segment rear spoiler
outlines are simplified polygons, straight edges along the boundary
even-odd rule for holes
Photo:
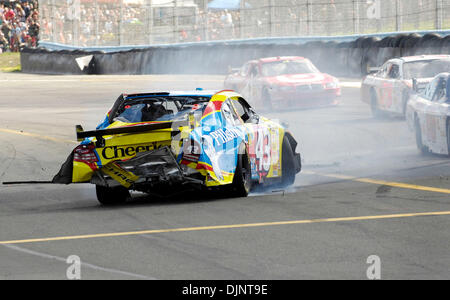
[[[104,141],[103,137],[105,136],[123,134],[141,133],[165,129],[176,129],[172,131],[179,131],[178,127],[187,126],[187,122],[163,122],[165,123],[160,123],[143,125],[139,125],[124,127],[105,129],[90,131],[84,131],[81,125],[76,125],[76,132],[77,140],[81,142],[86,138],[93,137],[97,138],[98,147],[104,145]]]
[[[127,127],[123,127],[108,129],[89,131],[84,131],[82,125],[76,125],[76,130],[77,140],[81,141],[89,137],[96,137],[97,140],[96,145],[98,147],[104,147],[105,143],[103,136],[112,135],[132,133],[139,133],[148,132],[156,130],[168,129],[173,128],[172,132],[180,132],[179,127],[188,126],[189,122],[169,122],[152,124],[131,126]],[[32,184],[52,184],[59,183],[54,180],[52,181],[22,181],[6,182],[2,182],[3,185],[9,185]]]

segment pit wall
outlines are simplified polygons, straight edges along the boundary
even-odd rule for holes
[[[170,45],[163,45],[123,49],[72,49],[52,50],[48,48],[57,49],[57,44],[35,49],[25,48],[21,50],[21,59],[22,71],[26,73],[55,74],[226,74],[230,67],[235,68],[241,66],[247,61],[264,57],[279,56],[301,56],[309,58],[321,71],[337,76],[345,76],[358,78],[367,74],[370,67],[381,66],[386,60],[396,57],[429,54],[450,54],[450,30],[437,33],[407,33],[379,36],[350,36],[330,39],[322,38],[310,38],[272,39],[237,41],[227,41],[207,43],[197,43]],[[83,68],[78,65],[75,59],[86,56],[92,56],[90,63]]]

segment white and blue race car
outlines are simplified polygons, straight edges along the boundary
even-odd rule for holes
[[[409,128],[415,132],[417,146],[422,153],[427,153],[431,152],[437,154],[450,155],[450,73],[441,73],[432,80],[425,89],[420,92],[413,93],[407,105],[406,116]]]

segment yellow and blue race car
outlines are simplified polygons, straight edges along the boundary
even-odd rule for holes
[[[242,96],[232,91],[209,92],[199,89],[194,92],[149,93],[145,94],[122,95],[118,98],[102,123],[94,131],[84,131],[80,125],[76,126],[78,140],[82,142],[72,152],[52,182],[61,184],[80,183],[91,183],[96,185],[97,199],[103,204],[114,204],[124,202],[130,195],[130,190],[153,194],[165,195],[189,189],[223,189],[232,197],[245,197],[255,185],[286,187],[294,183],[295,175],[301,171],[301,161],[300,154],[296,153],[297,142],[285,128],[277,123],[258,115]]]

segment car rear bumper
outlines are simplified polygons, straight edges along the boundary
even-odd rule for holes
[[[197,171],[178,163],[175,157],[168,146],[152,151],[138,154],[136,157],[125,161],[118,161],[112,164],[105,166],[99,170],[92,176],[91,183],[104,186],[112,187],[122,185],[130,189],[139,190],[146,190],[154,186],[193,183],[200,185],[204,184],[204,180],[200,180],[201,176]]]

